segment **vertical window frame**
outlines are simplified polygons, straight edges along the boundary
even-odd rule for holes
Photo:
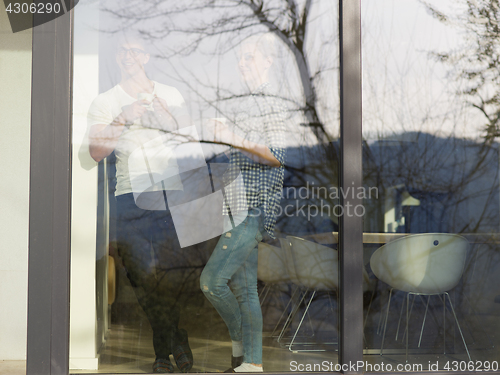
[[[339,34],[340,62],[339,67],[340,79],[340,192],[356,191],[362,187],[362,97],[361,74],[361,0],[339,0]],[[347,367],[347,371],[342,372],[351,374],[360,373],[352,370],[351,364],[355,364],[363,360],[363,299],[362,278],[363,256],[363,218],[354,214],[349,215],[346,207],[356,207],[364,202],[354,194],[341,194],[341,203],[344,208],[343,214],[340,218],[339,237],[339,266],[340,270],[339,285],[340,292],[339,311],[340,324],[339,339],[339,363]]]
[[[71,171],[73,52],[72,48],[73,34],[73,12],[68,12],[61,16],[33,28],[30,167],[29,248],[28,273],[28,300],[27,375],[52,374],[69,374],[69,315],[70,253],[71,187]],[[44,14],[33,14],[34,24],[43,19]]]

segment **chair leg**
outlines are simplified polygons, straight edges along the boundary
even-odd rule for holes
[[[307,317],[309,322],[309,324],[311,328],[312,336],[310,337],[314,337],[315,335],[314,327],[312,322],[311,317],[309,313],[307,313]]]
[[[262,296],[268,287],[268,286],[267,282],[264,286],[264,287],[261,291],[258,296],[261,297],[262,297]]]
[[[294,305],[293,306],[291,311],[288,315],[286,320],[277,339],[277,342],[280,342],[289,326],[291,323],[304,298],[304,297],[303,293],[301,297],[299,300],[299,302]],[[293,299],[292,297],[291,302],[293,305]],[[292,296],[295,296],[295,292],[294,295]],[[299,290],[298,288],[297,291]]]
[[[406,362],[408,362],[408,343],[409,333],[408,329],[409,319],[409,303],[410,295],[408,292],[407,296],[406,315],[406,332],[408,332],[406,335]]]
[[[292,294],[292,295],[286,306],[285,306],[283,311],[274,329],[271,334],[271,337],[274,337],[274,335],[283,317],[288,309],[288,308],[292,302],[293,299],[295,295],[298,290],[298,287],[296,288]]]
[[[377,327],[377,332],[376,332],[378,336],[381,332],[381,331],[383,324],[383,315],[381,312],[379,319],[379,321]],[[382,311],[382,308],[381,309]]]
[[[316,293],[316,291],[314,291],[307,305],[303,315],[298,326],[294,335],[291,341],[289,346],[289,350],[293,352],[293,351],[292,347],[296,337],[300,329],[304,319],[312,302]]]
[[[410,309],[409,314],[411,318],[411,316],[414,305],[416,297],[416,295],[413,295],[412,303]],[[405,336],[408,332],[408,331],[406,328],[405,331],[403,334],[402,340],[406,339],[405,338]],[[412,293],[407,293],[410,294]],[[396,339],[397,341],[397,336]]]
[[[308,292],[308,289],[303,292],[303,293],[302,297],[295,307],[292,310],[287,319],[283,328],[282,329],[277,341],[280,342],[283,337],[284,334],[287,329],[292,322],[296,314],[300,307]]]
[[[266,334],[266,335],[262,337],[275,337],[274,335],[284,316],[290,304],[289,300],[285,307],[285,304],[282,299],[283,298],[281,290],[278,288],[277,284],[273,284],[268,287],[267,292],[264,287],[259,297],[263,296],[261,303],[261,308],[263,308],[264,303],[270,295],[278,293],[279,295],[278,301],[280,305],[275,307],[280,310],[281,308],[282,312],[273,330],[270,334]]]
[[[457,325],[462,339],[469,359],[469,361],[472,361],[471,358],[467,345],[457,318],[451,299],[448,293],[447,292],[443,293],[448,296],[448,299],[450,303],[451,309]]]
[[[400,327],[400,324],[402,319],[402,315],[404,308],[405,304],[405,300],[403,300],[403,301],[400,312],[396,334],[395,340],[397,341],[398,340],[398,336]]]
[[[367,321],[371,307],[373,299],[375,292],[373,291],[371,296],[369,304],[367,310],[363,325],[363,340],[366,348],[367,346],[368,348],[368,343],[366,338],[365,333]]]
[[[375,291],[373,291],[371,296],[369,304],[367,310],[366,316],[364,320],[363,328],[363,332],[365,331],[366,327],[367,321],[371,307],[375,293]]]
[[[429,294],[426,306],[426,308],[424,316],[422,325],[421,330],[418,346],[418,348],[420,348],[421,344],[422,337],[427,315],[430,298],[430,296]]]
[[[444,294],[443,294],[442,298],[443,304],[443,331],[444,345],[444,349],[443,354],[446,354],[446,298]]]
[[[332,312],[332,316],[336,316],[335,312],[335,308],[334,308],[332,300],[330,294],[330,292],[327,292],[327,294],[330,306]],[[335,290],[336,297],[336,301],[338,301],[337,291]],[[336,328],[338,332],[338,329],[337,325],[336,323]]]
[[[389,296],[386,315],[384,323],[383,333],[381,347],[380,354],[382,357],[383,353],[383,348],[386,330],[387,327],[388,315],[390,307],[392,293],[393,289],[391,288],[389,295]]]
[[[267,283],[266,284],[261,292],[260,296],[258,297],[262,297],[260,305],[262,307],[268,295],[269,291],[271,288]]]
[[[383,318],[383,314],[381,313],[380,315],[378,324],[377,329],[377,335],[380,335],[382,332],[384,322],[385,322]],[[381,310],[382,312],[383,308],[381,305]]]

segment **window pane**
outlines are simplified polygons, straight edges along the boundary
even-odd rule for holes
[[[367,212],[364,222],[364,260],[370,279],[370,288],[365,295],[365,361],[376,366],[365,370],[386,371],[401,370],[468,370],[497,368],[500,301],[498,282],[499,259],[497,248],[499,225],[499,150],[497,138],[498,99],[497,20],[499,15],[496,2],[444,1],[377,1],[364,0],[362,4],[363,38],[363,139],[364,184],[378,189],[378,198],[366,200]]]
[[[81,1],[75,9],[73,189],[70,372],[138,373],[156,371],[221,372],[242,362],[263,366],[265,372],[335,369],[338,347],[338,268],[337,233],[340,213],[338,184],[339,130],[337,3],[326,1],[290,6],[290,1],[265,1],[262,8],[253,8],[253,2]]]

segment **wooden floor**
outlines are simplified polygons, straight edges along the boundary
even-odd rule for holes
[[[397,371],[397,365],[402,369],[417,371],[426,371],[446,368],[446,364],[468,360],[459,332],[449,310],[446,316],[446,345],[443,336],[443,309],[439,301],[429,307],[420,349],[418,345],[425,305],[414,303],[409,328],[410,334],[408,363],[405,356],[404,317],[401,322],[397,341],[396,335],[403,298],[394,297],[391,307],[384,344],[384,356],[380,355],[382,336],[382,323],[386,311],[382,302],[386,298],[382,295],[370,305],[370,311],[365,307],[366,324],[364,337],[365,345],[364,366],[373,366],[362,371],[381,370]],[[291,339],[279,343],[269,335],[285,306],[285,301],[278,294],[270,294],[262,309],[264,318],[263,360],[265,372],[294,372],[301,369],[319,371],[334,369],[338,361],[336,319],[338,306],[336,300],[324,296],[313,303],[299,335],[298,341],[313,345],[298,345],[294,349],[323,349],[323,352],[291,352],[285,344]],[[71,370],[71,374],[99,373],[114,374],[128,373],[133,374],[151,373],[154,357],[151,327],[139,306],[115,305],[117,312],[108,332],[106,344],[100,351],[99,371]],[[182,315],[180,326],[188,331],[195,362],[192,372],[222,372],[229,368],[231,351],[230,339],[224,323],[210,304],[203,303],[189,309]],[[473,361],[500,361],[500,316],[496,313],[485,315],[467,315],[459,310],[460,323]],[[25,374],[25,361],[0,361],[0,374],[13,375]],[[294,331],[298,324],[300,312],[287,335]]]

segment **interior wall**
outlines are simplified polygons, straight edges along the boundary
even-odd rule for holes
[[[0,360],[26,360],[27,310],[28,260],[29,177],[30,159],[30,139],[32,30],[27,30],[16,33],[12,33],[5,8],[4,2],[0,2],[0,127],[1,134],[0,141],[0,296]]]
[[[74,10],[75,21],[73,75],[73,129],[72,195],[71,240],[70,323],[70,369],[98,370],[99,349],[104,343],[107,325],[102,323],[107,317],[107,291],[98,288],[104,284],[107,274],[99,274],[100,278],[96,279],[96,262],[97,258],[96,245],[98,222],[97,218],[98,200],[98,170],[96,162],[91,158],[88,149],[87,130],[87,116],[90,105],[98,93],[98,47],[99,1],[79,3]],[[106,218],[102,218],[103,223],[107,223]]]

